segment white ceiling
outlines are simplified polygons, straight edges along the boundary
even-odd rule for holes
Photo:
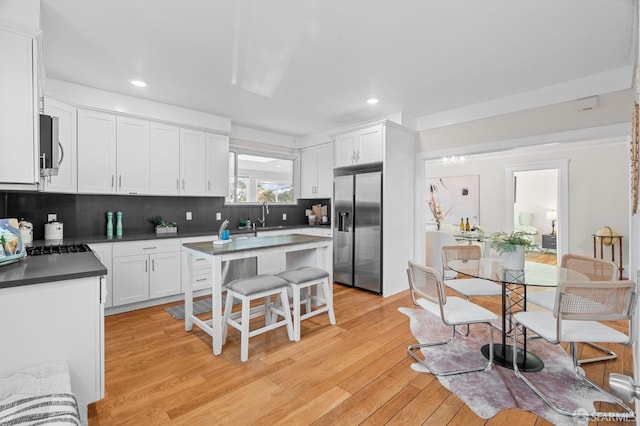
[[[41,16],[47,77],[189,108],[230,118],[234,124],[298,137],[376,119],[395,112],[421,117],[509,98],[511,107],[521,109],[562,100],[561,91],[574,98],[631,87],[635,65],[636,35],[634,0],[541,0],[529,1],[497,0],[235,0],[41,0]],[[135,88],[128,82],[139,78],[149,83],[147,88]],[[372,107],[364,102],[370,96],[381,100]],[[530,94],[538,92],[545,94],[536,98]]]

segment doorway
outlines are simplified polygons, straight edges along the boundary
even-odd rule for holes
[[[563,160],[543,163],[533,163],[506,168],[507,204],[506,208],[507,218],[512,220],[512,230],[523,231],[532,234],[532,239],[541,254],[552,254],[556,256],[556,262],[568,248],[568,228],[567,223],[568,211],[568,162]],[[548,263],[543,257],[537,257],[542,261]]]

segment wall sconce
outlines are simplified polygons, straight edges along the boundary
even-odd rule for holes
[[[546,219],[551,221],[552,227],[551,235],[556,235],[555,227],[555,223],[557,219],[557,211],[555,210],[551,210],[546,212]]]
[[[460,166],[464,164],[466,160],[464,156],[451,156],[449,157],[443,157],[442,160],[443,165],[448,166]]]

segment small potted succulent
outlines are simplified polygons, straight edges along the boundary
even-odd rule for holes
[[[492,233],[490,239],[492,248],[496,250],[498,254],[502,255],[504,262],[504,268],[509,269],[524,270],[524,260],[525,252],[535,246],[531,238],[532,234],[521,231],[514,231],[510,233],[502,232]]]
[[[156,234],[171,233],[177,233],[177,222],[169,223],[165,222],[161,216],[157,216],[155,217],[147,218],[147,220],[155,226],[155,230]]]

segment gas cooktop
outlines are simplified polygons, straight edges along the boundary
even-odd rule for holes
[[[92,252],[88,245],[83,243],[77,244],[67,244],[51,245],[30,247],[26,247],[27,255],[30,256],[58,254],[79,253],[84,252]]]

